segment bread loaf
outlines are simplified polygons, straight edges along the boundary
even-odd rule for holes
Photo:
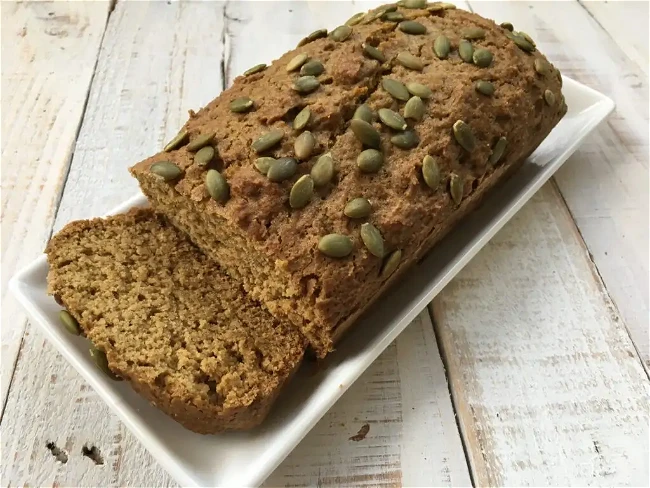
[[[327,355],[342,332],[411,265],[423,257],[463,216],[470,212],[490,189],[513,173],[545,138],[566,112],[560,73],[537,51],[531,37],[469,12],[417,1],[385,6],[353,19],[329,33],[318,30],[269,66],[257,66],[235,80],[232,86],[191,117],[168,148],[130,168],[150,202],[213,258],[257,300],[261,301],[275,316],[292,322],[307,338],[319,356]]]
[[[69,313],[62,312],[66,327],[74,332],[76,327],[93,343],[92,356],[110,377],[128,380],[138,392],[188,429],[205,434],[228,430],[248,429],[257,425],[264,419],[281,388],[301,362],[305,341],[296,330],[277,321],[256,303],[246,297],[241,288],[179,232],[151,210],[134,210],[124,215],[70,223],[49,242],[46,250],[49,264],[48,289]]]

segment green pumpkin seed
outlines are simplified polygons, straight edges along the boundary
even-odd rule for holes
[[[151,165],[150,170],[152,173],[162,178],[163,180],[168,182],[176,179],[183,175],[184,171],[179,167],[175,164],[169,161],[161,161]]]
[[[70,333],[74,335],[81,335],[81,329],[76,319],[66,310],[61,310],[59,313],[59,318],[66,330]]]
[[[498,163],[501,159],[505,151],[507,144],[507,139],[504,137],[500,137],[493,147],[492,152],[489,159],[489,164],[494,165]]]
[[[354,114],[353,119],[356,119],[364,121],[370,124],[373,122],[374,116],[373,112],[367,104],[362,104],[356,109]]]
[[[311,93],[319,88],[320,84],[319,80],[313,76],[302,76],[295,81],[293,87],[294,90],[301,94],[307,94]]]
[[[385,55],[377,48],[367,43],[363,43],[362,46],[363,51],[367,56],[380,62],[381,63],[385,63],[386,59]]]
[[[391,138],[391,143],[396,146],[402,149],[410,149],[416,147],[419,143],[419,139],[416,133],[412,131],[408,130],[396,135]]]
[[[384,78],[382,81],[382,87],[392,96],[398,100],[403,101],[407,101],[410,97],[409,91],[403,83],[399,81],[389,78]]]
[[[267,175],[268,171],[270,167],[276,160],[275,158],[271,157],[261,157],[257,158],[254,164],[257,170],[264,175]]]
[[[334,163],[333,159],[329,153],[327,153],[320,156],[318,160],[311,169],[310,174],[316,187],[321,187],[327,185],[332,179],[334,175]]]
[[[479,48],[474,51],[473,56],[473,61],[476,66],[484,68],[488,67],[492,63],[493,57],[492,53],[488,49]]]
[[[475,90],[480,93],[487,96],[492,96],[494,93],[495,89],[493,84],[487,81],[480,80],[475,83]]]
[[[419,83],[412,82],[406,84],[407,89],[409,93],[422,99],[427,99],[431,97],[433,93],[431,89],[427,86]]]
[[[367,149],[362,151],[357,158],[357,165],[362,172],[367,173],[374,173],[378,171],[383,165],[384,160],[383,155],[381,152],[375,149]]]
[[[527,41],[534,47],[536,47],[536,43],[534,41],[531,36],[530,36],[526,33],[522,31],[519,31],[517,34],[521,37],[525,39]]]
[[[400,12],[385,12],[381,17],[382,20],[392,22],[400,22],[404,19],[404,15]]]
[[[386,108],[380,108],[378,112],[379,117],[382,123],[391,128],[397,130],[404,130],[407,128],[407,124],[404,118],[398,113]]]
[[[309,159],[314,150],[316,146],[316,140],[313,134],[309,131],[305,131],[296,138],[294,145],[294,149],[296,158],[303,161]]]
[[[421,121],[425,114],[426,108],[421,98],[417,96],[414,96],[409,99],[404,108],[404,117],[411,120]]]
[[[474,50],[473,46],[470,41],[465,40],[461,40],[459,44],[459,48],[458,49],[459,55],[464,62],[469,63],[473,63],[473,58]]]
[[[339,234],[328,234],[320,239],[318,245],[319,251],[329,257],[336,258],[342,258],[347,256],[353,251],[353,242],[350,237]]]
[[[414,35],[422,35],[427,32],[426,27],[422,24],[416,21],[410,20],[406,20],[399,23],[398,26],[399,30],[407,34]]]
[[[471,40],[484,39],[485,37],[485,33],[484,29],[477,27],[469,27],[463,31],[461,37],[465,39]]]
[[[401,260],[402,255],[402,251],[399,249],[392,252],[385,260],[382,267],[381,273],[381,277],[385,279],[391,275],[395,272]]]
[[[436,55],[439,59],[446,59],[451,51],[451,45],[450,41],[447,37],[443,35],[439,35],[434,41],[433,50]]]
[[[352,200],[347,203],[344,209],[344,213],[347,217],[356,219],[368,217],[372,211],[372,207],[369,201],[365,198],[360,197]]]
[[[207,171],[205,178],[205,186],[211,198],[222,203],[229,199],[230,191],[228,183],[218,170],[211,169]]]
[[[397,63],[409,69],[420,71],[424,69],[424,65],[421,59],[407,52],[402,52],[397,55],[396,59]]]
[[[311,200],[314,188],[314,183],[312,179],[309,175],[302,175],[294,184],[290,192],[290,197],[289,201],[291,208],[297,209],[305,207]]]
[[[411,9],[421,9],[425,8],[427,4],[427,0],[404,0],[403,5],[404,8]]]
[[[334,29],[329,35],[330,38],[337,42],[342,42],[346,40],[352,33],[352,28],[347,25],[343,25]]]
[[[309,56],[304,53],[300,53],[291,59],[286,66],[286,71],[289,72],[296,71],[309,60]]]
[[[89,351],[90,355],[97,368],[105,374],[111,379],[115,381],[121,381],[122,379],[110,370],[106,354],[102,351],[98,349],[94,346],[90,346]]]
[[[244,76],[247,76],[258,73],[265,70],[268,67],[265,63],[261,63],[250,68],[244,72]]]
[[[362,12],[355,14],[351,17],[345,22],[345,25],[352,26],[356,25],[361,22],[361,20],[365,17],[366,13],[365,12]]]
[[[277,182],[281,182],[293,177],[297,170],[297,163],[296,159],[288,157],[284,157],[278,159],[270,165],[267,176],[270,181]]]
[[[450,193],[453,201],[458,205],[460,204],[463,196],[463,182],[461,178],[457,174],[453,173],[450,176]]]
[[[500,26],[505,29],[512,32],[514,29],[513,24],[509,22],[504,22],[500,23]]]
[[[282,140],[284,136],[284,132],[281,130],[273,130],[266,133],[261,136],[255,141],[253,143],[251,147],[258,154],[267,150],[275,146]]]
[[[455,4],[451,3],[443,2],[440,5],[446,10],[452,10],[457,8]]]
[[[201,135],[196,138],[188,143],[187,148],[188,152],[195,152],[212,142],[215,136],[215,133],[211,133],[207,134]]]
[[[321,38],[327,37],[328,31],[327,29],[318,29],[307,36],[300,41],[297,46],[300,47]]]
[[[435,158],[429,155],[424,157],[422,167],[422,175],[425,182],[430,189],[436,190],[440,184],[441,176],[439,166]]]
[[[172,140],[167,143],[163,149],[164,152],[168,152],[178,148],[182,146],[187,140],[188,136],[188,132],[182,129]]]
[[[511,34],[507,36],[514,41],[514,43],[522,50],[526,52],[531,52],[535,51],[535,46],[523,37],[517,34]]]
[[[211,146],[206,146],[197,151],[194,157],[194,163],[201,167],[207,166],[213,159],[215,155],[215,149]]]
[[[473,151],[476,147],[476,141],[475,137],[471,128],[468,124],[461,120],[457,120],[453,126],[453,133],[456,140],[465,150],[469,152]]]
[[[427,6],[426,10],[430,13],[434,14],[435,13],[440,12],[444,10],[444,7],[439,3],[434,3],[434,4]]]
[[[544,93],[544,98],[546,102],[549,106],[553,106],[555,104],[556,98],[553,92],[547,89]]]
[[[361,238],[364,244],[370,253],[376,257],[383,258],[384,254],[384,241],[379,230],[371,223],[364,223],[361,227],[360,232]]]
[[[311,60],[306,63],[301,67],[300,72],[300,76],[320,76],[325,70],[324,65],[318,60]]]
[[[350,127],[353,132],[359,141],[366,146],[376,149],[380,147],[381,141],[380,134],[377,129],[367,122],[359,119],[352,119],[350,122]]]
[[[308,124],[311,117],[311,112],[309,107],[304,107],[295,117],[292,125],[294,130],[303,130]]]
[[[229,107],[232,112],[237,113],[242,113],[247,112],[251,108],[252,108],[254,104],[253,100],[247,97],[241,97],[231,101]]]
[[[549,75],[548,74],[550,69],[548,63],[542,59],[537,57],[534,61],[534,68],[537,73],[543,76]]]

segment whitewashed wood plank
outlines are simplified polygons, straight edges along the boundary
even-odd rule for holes
[[[476,12],[501,20],[513,21],[515,28],[526,31],[536,40],[539,47],[564,74],[608,95],[616,102],[616,110],[606,123],[601,125],[557,174],[556,181],[600,274],[646,365],[650,364],[649,327],[648,320],[650,316],[648,278],[649,273],[648,236],[649,229],[648,114],[648,78],[610,38],[579,4],[567,1],[562,4],[562,15],[558,15],[558,5],[552,2],[509,2],[507,10],[501,2],[473,2]],[[635,6],[641,16],[644,12],[647,21],[647,6]],[[647,38],[647,29],[635,35]]]
[[[42,250],[49,236],[56,211],[56,205],[64,183],[74,142],[80,123],[109,9],[109,1],[71,3],[57,2],[1,2],[2,62],[1,88],[2,134],[2,216],[1,339],[0,412],[4,406],[27,318],[8,291],[7,283],[15,271],[35,258]]]
[[[545,186],[477,256],[433,302],[433,315],[476,485],[483,486],[646,486],[648,479],[648,411],[650,383],[623,323],[597,276],[558,191],[552,183]]]

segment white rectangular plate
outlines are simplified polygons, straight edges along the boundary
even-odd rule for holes
[[[261,484],[350,386],[414,318],[551,176],[577,148],[581,142],[615,107],[610,99],[570,79],[564,78],[564,90],[569,112],[515,176],[489,196],[482,207],[466,219],[418,265],[355,326],[315,375],[303,367],[283,394],[263,426],[251,432],[204,436],[187,431],[134,393],[127,384],[110,381],[95,368],[89,358],[85,339],[69,335],[59,324],[57,314],[60,308],[46,292],[47,263],[44,255],[13,277],[11,288],[33,321],[40,326],[61,353],[91,385],[169,473],[183,486],[255,486]],[[111,213],[120,213],[134,206],[146,206],[146,199],[140,194]]]

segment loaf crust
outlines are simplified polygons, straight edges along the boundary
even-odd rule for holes
[[[548,134],[566,112],[560,73],[537,51],[528,52],[518,48],[507,30],[489,20],[464,10],[398,8],[405,19],[415,20],[426,27],[426,35],[412,35],[401,31],[397,23],[379,19],[361,21],[343,43],[323,37],[287,53],[263,71],[236,79],[233,85],[188,120],[184,127],[191,141],[202,135],[213,133],[217,156],[210,166],[219,170],[230,185],[230,199],[222,204],[210,198],[204,184],[205,169],[193,163],[193,154],[185,147],[157,154],[130,168],[150,202],[220,264],[275,315],[291,321],[304,333],[319,356],[326,355],[343,332],[411,265],[425,255],[462,217],[476,207],[486,192],[515,171]],[[355,160],[364,147],[349,129],[349,122],[360,103],[367,103],[375,113],[382,107],[403,113],[404,102],[396,100],[381,86],[384,78],[424,84],[433,91],[422,121],[408,121],[420,137],[417,147],[402,150],[389,141],[396,132],[375,121],[373,126],[380,131],[384,165],[377,174],[360,173]],[[293,117],[307,105],[313,114],[307,127],[318,141],[314,156],[299,165],[298,172],[291,180],[275,184],[254,168],[257,155],[250,145],[259,135],[278,128],[286,134],[280,144],[263,154],[277,157],[294,156],[294,143],[300,132],[291,128]],[[290,189],[299,176],[309,173],[321,154],[330,152],[338,170],[332,183],[320,189],[304,209],[291,209],[288,203]],[[299,52],[321,61],[325,68],[318,90],[304,96],[291,88],[299,74],[286,71],[286,66]],[[360,236],[360,226],[367,221],[375,225],[383,237],[387,254],[399,248],[403,255],[396,272],[386,277],[380,273],[385,260],[368,253]],[[483,28],[485,37],[472,41],[474,47],[488,49],[494,55],[491,65],[484,69],[460,59],[457,46],[468,27]],[[350,236],[355,244],[351,255],[340,260],[323,255],[318,249],[319,238],[332,232]],[[349,219],[342,214],[346,203],[355,197],[366,197],[374,208],[367,219]],[[420,171],[425,155],[436,157],[441,173],[441,183],[434,191],[425,184]],[[470,125],[478,143],[471,153],[462,148],[454,137],[452,126],[460,119]],[[183,177],[170,183],[151,173],[151,164],[170,160],[184,170]],[[419,57],[425,65],[422,71],[405,68],[394,60],[403,51]],[[441,33],[451,41],[452,51],[446,59],[438,59],[431,46]],[[254,109],[244,114],[230,112],[230,101],[245,96],[254,100]],[[450,196],[449,184],[452,173],[461,178],[463,199],[459,206]],[[508,143],[504,156],[495,164],[488,163],[497,139],[506,136]],[[382,64],[363,53],[364,42],[382,50],[387,60]],[[493,97],[476,92],[475,81],[488,80],[496,87]],[[540,62],[549,70],[543,74],[534,68]],[[546,91],[553,93],[552,104],[545,99]]]
[[[176,229],[150,209],[141,209],[105,219],[71,222],[49,242],[46,250],[49,264],[48,289],[79,323],[83,333],[96,347],[105,352],[110,370],[130,383],[136,391],[188,429],[204,434],[230,430],[251,429],[263,421],[282,387],[300,364],[305,346],[303,337],[291,327],[276,320],[258,304],[246,297],[241,288]]]

